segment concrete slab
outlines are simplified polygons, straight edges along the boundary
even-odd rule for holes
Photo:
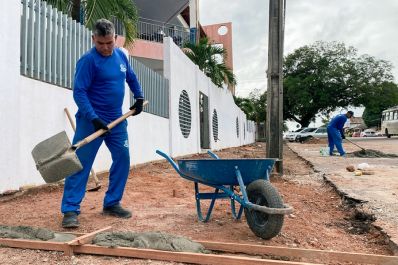
[[[321,156],[320,151],[321,147],[326,147],[326,144],[312,144],[288,143],[288,146],[301,157],[313,165],[314,169],[324,174],[324,178],[332,184],[345,197],[351,199],[357,203],[356,207],[365,212],[373,215],[377,219],[373,224],[377,227],[389,237],[391,248],[395,255],[398,255],[398,158],[358,158],[350,157],[346,158],[337,156],[329,157]],[[398,154],[398,138],[388,139],[375,139],[363,140],[356,142],[365,148],[377,150],[386,153],[393,153]],[[367,163],[376,174],[370,175],[355,176],[355,174],[346,170],[347,166],[352,165],[357,168],[359,163]],[[347,152],[357,151],[359,149],[348,142],[343,145]]]

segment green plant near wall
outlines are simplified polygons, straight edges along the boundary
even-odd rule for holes
[[[103,18],[110,19],[115,18],[120,21],[124,28],[124,34],[127,43],[132,43],[137,34],[138,12],[133,0],[119,0],[115,1],[103,0],[47,0],[46,2],[66,14],[67,14],[77,21],[91,29],[97,19]]]
[[[203,71],[212,81],[215,84],[219,87],[222,87],[223,84],[235,86],[237,84],[235,75],[233,74],[232,70],[227,67],[224,61],[227,55],[226,49],[221,47],[210,44],[208,38],[204,37],[206,38],[201,38],[197,44],[187,43],[184,46],[185,50],[184,51],[186,55],[190,58],[192,62],[198,65],[199,69]],[[221,63],[217,59],[217,55],[224,59]]]

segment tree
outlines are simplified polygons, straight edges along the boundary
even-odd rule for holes
[[[68,15],[78,22],[85,25],[91,29],[97,19],[104,18],[111,20],[112,18],[116,18],[124,26],[126,41],[127,43],[131,43],[137,34],[137,29],[138,15],[136,7],[133,0],[120,0],[116,1],[102,0],[47,0],[47,3]]]
[[[339,107],[358,106],[364,105],[368,99],[372,90],[378,87],[385,82],[390,82],[394,79],[391,73],[392,66],[389,62],[382,60],[378,60],[372,56],[366,55],[358,56],[356,48],[350,47],[346,47],[344,43],[330,42],[316,42],[315,44],[303,46],[285,57],[283,69],[284,75],[284,115],[285,119],[293,120],[301,124],[301,126],[306,127],[315,119],[315,115],[319,113],[323,115],[327,115],[332,111]]]
[[[363,115],[364,123],[369,127],[373,127],[380,126],[381,116],[382,111],[388,108],[393,106],[398,105],[398,87],[396,83],[390,82],[384,82],[379,86],[371,90],[371,93],[369,93],[367,100],[364,104],[365,108]]]
[[[232,85],[236,85],[236,80],[235,76],[231,70],[226,65],[224,61],[220,62],[217,61],[217,56],[222,56],[222,58],[226,58],[227,54],[226,50],[222,47],[211,45],[206,37],[200,39],[198,44],[186,43],[184,45],[184,51],[186,55],[190,58],[192,62],[198,65],[199,69],[203,71],[212,81],[215,84],[219,87],[222,87],[222,84]]]
[[[249,120],[252,120],[256,122],[256,123],[265,122],[266,118],[266,111],[267,93],[265,92],[261,94],[261,93],[258,89],[254,89],[249,95],[249,97],[247,98],[235,97],[234,95],[235,104],[242,109],[242,110],[246,115]]]
[[[235,103],[246,115],[248,120],[254,120],[254,110],[255,112],[254,102],[249,99],[250,98],[245,98],[234,96],[233,96]]]

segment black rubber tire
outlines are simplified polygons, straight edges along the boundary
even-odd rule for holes
[[[267,214],[265,213],[245,208],[245,214],[248,225],[255,235],[261,238],[266,239],[270,239],[278,235],[282,228],[284,220],[284,215]],[[254,181],[248,185],[247,190],[249,201],[255,204],[272,208],[283,208],[283,201],[278,192],[271,184],[268,180],[260,179]]]
[[[388,129],[385,129],[385,134],[387,138],[391,138],[391,136],[388,132]]]

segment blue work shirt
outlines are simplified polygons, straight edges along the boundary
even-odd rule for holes
[[[78,107],[78,113],[80,112],[87,120],[91,121],[96,118],[100,118],[107,122],[114,120],[122,115],[122,107],[125,91],[125,82],[127,82],[135,98],[143,98],[143,93],[135,74],[132,69],[125,54],[118,48],[114,48],[113,52],[111,56],[103,56],[93,47],[78,60],[76,67],[73,94],[74,99]]]
[[[346,115],[344,114],[340,114],[336,116],[329,122],[328,127],[328,128],[332,128],[336,129],[340,131],[342,135],[344,134],[343,127],[344,129],[344,125],[348,119]]]

